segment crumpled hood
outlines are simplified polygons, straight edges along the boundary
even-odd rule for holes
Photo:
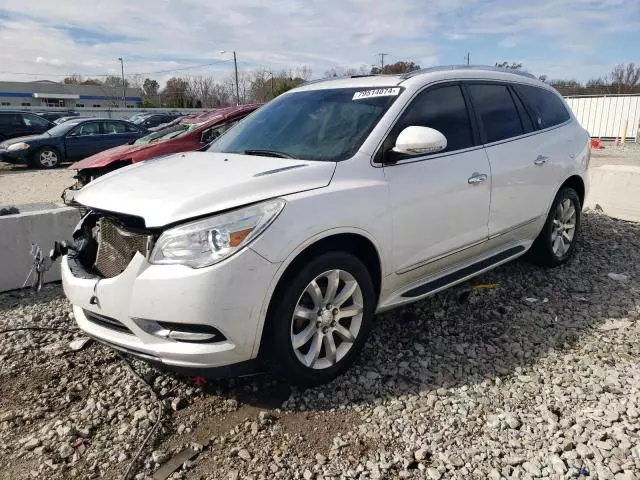
[[[90,168],[96,168],[105,166],[117,160],[126,160],[131,159],[132,155],[142,151],[149,150],[158,146],[161,143],[155,143],[151,144],[142,144],[134,145],[124,144],[95,154],[72,164],[67,168],[75,170],[80,170]]]
[[[275,197],[323,187],[329,184],[337,164],[333,162],[298,160],[246,155],[205,152],[189,152],[141,162],[115,171],[92,182],[78,192],[73,200],[92,208],[142,217],[147,227],[159,227]]]

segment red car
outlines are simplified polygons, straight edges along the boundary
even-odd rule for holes
[[[260,104],[250,104],[223,108],[188,117],[176,124],[138,139],[132,143],[113,148],[91,156],[73,164],[69,168],[79,171],[75,177],[79,182],[71,189],[78,189],[100,176],[116,169],[152,158],[181,152],[197,150],[210,143],[227,130],[234,124],[261,106]]]

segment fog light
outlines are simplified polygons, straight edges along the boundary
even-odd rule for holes
[[[178,342],[211,343],[220,342],[227,339],[220,331],[213,327],[208,325],[160,322],[148,319],[133,319],[142,330],[151,335],[161,338],[170,339]]]

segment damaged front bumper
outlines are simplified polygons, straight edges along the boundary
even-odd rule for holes
[[[76,251],[63,257],[61,271],[64,292],[73,305],[73,312],[78,326],[93,338],[116,349],[179,372],[213,376],[232,374],[234,365],[240,369],[236,374],[248,373],[247,365],[257,354],[259,344],[258,329],[262,322],[267,289],[279,266],[269,262],[249,248],[227,260],[206,268],[196,269],[180,265],[153,265],[138,251],[123,272],[109,279],[90,272],[80,262]]]

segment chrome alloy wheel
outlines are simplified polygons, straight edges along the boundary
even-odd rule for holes
[[[47,167],[55,167],[58,163],[58,157],[55,151],[49,150],[45,150],[40,153],[39,157],[39,161],[42,166]]]
[[[339,362],[353,346],[361,327],[363,308],[363,293],[357,281],[350,273],[343,270],[335,269],[320,274],[309,283],[296,303],[291,324],[291,343],[298,360],[307,367],[317,369],[329,368]]]
[[[554,255],[558,258],[563,257],[569,249],[573,241],[576,231],[577,213],[574,204],[569,198],[566,198],[558,204],[553,220],[551,236],[552,248]]]

